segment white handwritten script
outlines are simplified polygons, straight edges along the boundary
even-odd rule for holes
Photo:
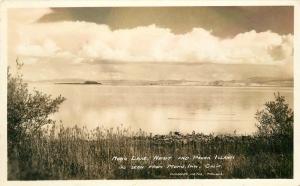
[[[129,170],[133,171],[144,170],[148,169],[149,170],[168,170],[170,177],[191,176],[212,176],[219,177],[223,175],[223,169],[229,169],[235,159],[235,156],[230,154],[226,155],[220,155],[214,154],[216,155],[203,156],[199,155],[183,156],[161,156],[157,155],[149,156],[133,156],[129,157],[121,156],[113,156],[111,160],[118,164],[118,170]]]

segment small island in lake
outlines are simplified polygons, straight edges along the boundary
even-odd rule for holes
[[[102,83],[96,81],[92,81],[88,80],[87,81],[81,82],[68,82],[54,83],[57,84],[76,84],[85,85],[89,85],[93,84],[102,85]]]
[[[102,84],[96,81],[86,81],[82,84]]]

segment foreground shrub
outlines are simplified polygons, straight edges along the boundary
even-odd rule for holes
[[[54,124],[55,121],[48,119],[50,115],[58,111],[59,105],[66,99],[61,96],[56,98],[52,98],[51,96],[36,90],[29,92],[27,84],[23,80],[20,72],[22,65],[17,60],[17,71],[16,75],[11,74],[8,68],[7,81],[7,132],[8,158],[13,162],[15,162],[26,161],[28,160],[26,152],[22,152],[25,154],[18,154],[17,152],[22,148],[21,143],[27,140],[28,135],[37,134],[40,129],[44,126],[48,124]],[[31,149],[27,149],[28,151]]]

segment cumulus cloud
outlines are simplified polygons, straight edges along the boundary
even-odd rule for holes
[[[251,64],[283,64],[291,62],[293,53],[293,35],[282,35],[269,31],[261,32],[251,31],[239,34],[232,38],[220,38],[215,36],[209,31],[202,28],[195,28],[190,32],[183,34],[174,34],[170,29],[160,28],[155,25],[146,26],[129,29],[112,30],[106,25],[84,22],[70,22],[38,23],[24,25],[19,29],[20,40],[16,47],[16,52],[18,55],[35,57],[55,57],[70,58],[75,63],[81,63],[95,59],[109,61],[144,62],[183,62],[194,63]]]
[[[13,63],[18,56],[22,53],[26,54],[27,57],[29,53],[33,53],[34,55],[38,55],[37,53],[41,54],[45,52],[44,49],[41,49],[42,46],[33,44],[32,41],[29,49],[28,50],[23,48],[27,45],[24,43],[20,45],[20,41],[24,41],[24,39],[26,36],[22,34],[23,29],[26,25],[30,27],[35,25],[34,22],[44,15],[52,12],[52,10],[48,8],[28,8],[24,9],[20,8],[9,8],[7,12],[8,20],[7,19],[8,27],[7,26],[8,43],[7,47],[8,53],[8,58],[11,66],[15,64]],[[26,61],[26,63],[30,64],[34,64],[38,61],[36,58],[32,57],[28,57]],[[16,48],[18,52],[16,54]]]

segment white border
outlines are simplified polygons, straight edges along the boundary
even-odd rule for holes
[[[41,185],[48,185],[52,184],[59,185],[90,185],[94,186],[105,185],[144,185],[144,186],[156,184],[167,185],[241,185],[270,185],[274,186],[281,185],[291,185],[300,186],[300,146],[298,145],[300,142],[300,128],[299,124],[300,120],[299,116],[300,108],[299,109],[300,101],[296,95],[300,95],[300,71],[300,59],[300,35],[300,29],[299,25],[300,21],[300,1],[298,0],[281,1],[261,0],[237,0],[233,1],[225,0],[204,0],[200,1],[192,0],[185,1],[181,0],[172,0],[153,1],[137,0],[133,1],[123,0],[118,0],[106,1],[102,0],[98,1],[85,1],[81,0],[73,1],[63,1],[54,0],[50,1],[6,1],[1,3],[1,37],[0,41],[1,45],[0,52],[1,61],[0,66],[0,86],[1,84],[0,93],[0,148],[0,185],[18,185],[22,186]],[[6,109],[7,99],[6,101],[7,89],[7,52],[6,45],[7,41],[6,32],[7,17],[6,13],[8,8],[21,8],[56,7],[91,7],[95,6],[102,7],[123,7],[127,6],[134,7],[157,6],[290,6],[294,6],[294,79],[295,83],[294,90],[294,105],[295,119],[294,132],[295,136],[294,145],[294,179],[288,179],[211,179],[183,180],[179,179],[165,180],[94,180],[72,181],[7,181],[7,138],[6,117],[7,113]]]

